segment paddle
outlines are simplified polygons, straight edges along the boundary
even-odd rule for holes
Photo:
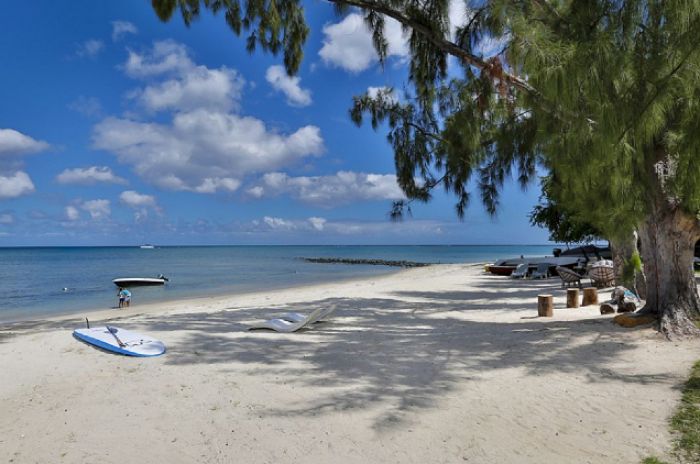
[[[107,326],[106,327],[110,334],[115,338],[119,345],[119,346],[123,348],[127,345],[123,343],[116,334],[116,330],[111,327]]]

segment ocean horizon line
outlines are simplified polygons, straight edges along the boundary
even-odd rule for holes
[[[551,246],[555,247],[562,246],[569,246],[565,244],[551,242],[553,243],[516,243],[500,244],[496,243],[482,244],[371,244],[166,244],[162,245],[158,244],[147,244],[157,248],[176,248],[181,247],[204,248],[229,247],[496,247]],[[40,248],[44,249],[57,248],[139,248],[145,244],[133,244],[131,245],[1,245],[0,249],[29,249]],[[590,242],[594,244],[603,242]]]

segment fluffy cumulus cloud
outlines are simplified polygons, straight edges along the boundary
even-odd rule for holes
[[[236,107],[244,85],[244,80],[233,70],[223,67],[219,69],[209,69],[203,66],[196,66],[182,72],[176,77],[146,87],[133,93],[132,97],[136,98],[147,110],[156,111],[170,110],[185,111],[201,108],[206,108],[212,110],[228,111]]]
[[[13,174],[5,176],[0,175],[0,199],[5,199],[14,198],[34,192],[35,188],[31,179],[24,171],[18,171]]]
[[[19,155],[35,153],[48,149],[50,145],[44,141],[36,140],[13,129],[0,129],[0,157],[6,155]]]
[[[371,33],[365,24],[361,15],[357,13],[351,13],[339,23],[327,25],[323,27],[324,38],[322,47],[318,54],[327,65],[341,68],[356,73],[365,70],[378,61],[378,57],[372,43]],[[406,37],[403,32],[400,23],[390,18],[386,18],[385,27],[385,37],[388,43],[387,55],[403,59],[408,56],[409,50]]]
[[[89,39],[82,43],[77,46],[76,54],[80,57],[95,58],[104,48],[104,44],[102,41],[95,39]]]
[[[134,24],[130,22],[121,20],[112,21],[112,40],[116,42],[125,36],[129,34],[137,34],[138,30]]]
[[[312,103],[311,92],[307,89],[300,88],[300,78],[296,76],[292,77],[288,76],[283,66],[277,65],[273,65],[268,68],[266,72],[266,79],[275,90],[280,91],[286,96],[286,100],[289,105],[301,107],[307,106]]]
[[[156,201],[154,197],[150,195],[142,194],[132,190],[121,192],[120,197],[120,201],[128,206],[135,208],[144,207],[156,207]]]
[[[120,193],[120,201],[127,206],[135,210],[134,215],[137,222],[147,219],[149,210],[153,210],[160,215],[160,209],[157,204],[155,197],[151,195],[141,194],[132,190],[128,190]]]
[[[92,167],[82,168],[67,169],[60,173],[56,178],[57,181],[62,184],[75,184],[90,185],[98,183],[107,183],[124,184],[128,183],[125,179],[115,175],[109,167],[101,166],[103,167],[93,166]]]
[[[43,141],[38,140],[12,129],[0,129],[0,200],[5,199],[14,198],[31,193],[35,191],[35,187],[31,179],[27,173],[21,170],[22,165],[21,156],[35,153],[49,149],[49,144]]]
[[[156,41],[151,49],[143,53],[129,50],[127,60],[123,67],[127,75],[136,78],[143,78],[160,75],[165,73],[182,72],[192,68],[194,64],[189,56],[187,48],[183,45],[171,40],[165,40],[163,41]]]
[[[79,219],[80,217],[80,213],[78,209],[74,206],[70,205],[65,207],[65,216],[67,220],[71,221],[75,221]]]
[[[141,54],[132,51],[124,67],[125,72],[131,76],[148,80],[148,85],[133,94],[150,111],[168,110],[173,114],[169,122],[157,122],[115,117],[106,118],[95,126],[93,132],[93,147],[114,153],[121,162],[133,166],[136,173],[155,185],[166,189],[191,191],[199,193],[230,192],[237,190],[246,174],[267,172],[285,167],[311,156],[320,156],[324,150],[323,141],[318,127],[308,125],[288,134],[268,129],[262,120],[241,115],[236,112],[244,83],[235,71],[224,67],[216,70],[197,65],[191,60],[185,47],[171,41],[155,42],[153,48]]]
[[[258,185],[253,186],[247,190],[248,194],[256,198],[286,194],[310,204],[329,207],[361,200],[393,200],[405,198],[396,181],[396,176],[392,174],[382,174],[360,173],[349,171],[340,171],[334,175],[324,176],[308,176],[292,177],[284,173],[276,172],[265,174]]]
[[[85,201],[80,204],[80,208],[88,213],[92,219],[97,220],[106,218],[110,216],[111,212],[110,201],[105,199],[97,199]]]

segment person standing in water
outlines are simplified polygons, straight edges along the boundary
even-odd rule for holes
[[[130,306],[131,292],[125,288],[119,287],[118,298],[119,296],[119,308],[128,307]]]

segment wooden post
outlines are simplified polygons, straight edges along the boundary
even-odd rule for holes
[[[586,306],[598,304],[598,296],[596,287],[587,287],[583,289],[582,306]]]
[[[553,295],[538,295],[538,317],[553,317]]]
[[[578,308],[579,306],[579,289],[577,288],[570,288],[568,289],[567,290],[567,308]]]

